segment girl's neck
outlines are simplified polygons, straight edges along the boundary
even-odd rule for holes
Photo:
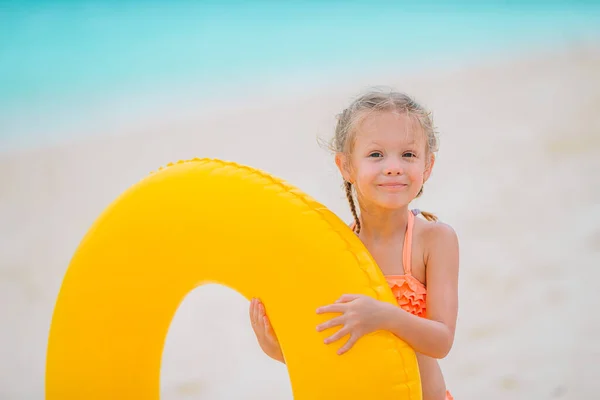
[[[403,236],[408,222],[408,205],[400,209],[392,210],[370,210],[361,208],[360,220],[361,228],[359,235],[361,239],[370,241],[375,240],[381,240],[394,239],[399,235]]]

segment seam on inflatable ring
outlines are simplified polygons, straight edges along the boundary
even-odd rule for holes
[[[217,167],[225,168],[230,167],[239,171],[262,178],[281,189],[281,192],[287,192],[304,203],[308,207],[309,211],[315,212],[345,244],[348,251],[356,261],[359,267],[366,276],[368,281],[374,289],[377,299],[380,299],[379,292],[382,288],[378,285],[375,285],[370,275],[367,271],[364,262],[358,257],[354,251],[355,247],[341,235],[341,231],[333,226],[329,220],[329,216],[324,214],[324,210],[329,210],[309,195],[283,179],[256,168],[234,162],[211,158],[196,158],[167,163],[166,166],[159,167],[158,172],[180,164],[190,163],[213,164]],[[398,346],[394,344],[391,338],[388,340],[392,349],[400,356],[402,365],[398,366],[398,369],[403,371],[404,377],[404,383],[397,383],[397,385],[404,385],[408,390],[410,399],[414,399],[413,394],[412,385],[408,385],[408,378],[405,366],[407,365],[406,360]],[[150,175],[154,174],[157,171],[151,171]]]

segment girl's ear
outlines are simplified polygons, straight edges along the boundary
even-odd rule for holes
[[[349,165],[349,161],[347,155],[343,153],[339,152],[335,154],[335,162],[345,182],[346,181],[352,183]]]
[[[425,170],[423,176],[423,183],[425,183],[429,178],[431,174],[433,167],[435,163],[435,156],[434,154],[430,154],[429,158],[425,167]]]

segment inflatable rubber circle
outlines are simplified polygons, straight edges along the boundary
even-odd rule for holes
[[[47,400],[84,399],[158,399],[162,351],[171,321],[184,297],[195,288],[206,283],[217,283],[233,289],[247,298],[258,297],[264,302],[285,356],[294,398],[298,400],[338,399],[421,399],[421,385],[415,353],[408,345],[389,332],[379,331],[361,338],[350,352],[340,356],[335,353],[342,342],[326,345],[322,342],[332,331],[316,332],[316,326],[333,315],[316,315],[317,307],[334,302],[342,293],[359,293],[392,303],[394,298],[382,274],[361,242],[342,221],[325,207],[294,187],[264,172],[245,166],[213,159],[195,159],[171,164],[149,175],[123,193],[98,218],[82,240],[69,265],[56,302],[49,335],[46,370],[46,396]]]

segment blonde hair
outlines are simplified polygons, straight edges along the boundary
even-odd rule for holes
[[[438,151],[439,144],[438,135],[434,127],[431,112],[427,110],[408,95],[400,92],[391,91],[371,90],[356,99],[337,116],[337,123],[334,136],[330,146],[333,151],[349,154],[352,150],[356,130],[355,127],[368,115],[374,112],[391,111],[405,114],[415,119],[422,128],[426,138],[426,151],[428,155]],[[356,234],[360,232],[361,227],[354,199],[352,184],[345,180],[344,185],[345,191],[355,223]],[[429,221],[437,221],[437,217],[430,213],[421,211],[421,214]],[[416,197],[422,196],[423,191],[422,186]]]

